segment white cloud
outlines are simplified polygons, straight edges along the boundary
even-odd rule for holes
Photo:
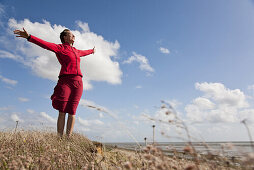
[[[134,124],[139,125],[141,123],[138,121],[133,121]]]
[[[99,117],[102,118],[104,117],[103,113],[99,113]]]
[[[22,102],[28,102],[30,100],[27,98],[19,97],[18,100]]]
[[[167,103],[175,109],[181,105],[182,103],[178,101],[175,99],[171,100],[167,100],[163,102]]]
[[[76,23],[82,30],[82,31],[86,32],[90,32],[90,27],[89,29],[88,23],[84,23],[81,21],[76,21]]]
[[[130,64],[135,61],[139,63],[139,66],[140,70],[150,72],[154,72],[154,70],[150,65],[148,59],[144,56],[141,55],[134,52],[133,51],[133,56],[130,57],[126,60],[122,62],[125,64]]]
[[[56,119],[55,119],[47,114],[46,112],[40,112],[40,115],[47,120],[52,123],[56,123],[57,122]]]
[[[79,131],[84,132],[90,132],[92,130],[88,128],[86,128],[81,126],[80,128],[79,126]]]
[[[55,127],[56,121],[54,122],[51,120],[55,120],[52,117],[48,116],[47,115],[44,111],[44,113],[40,113],[36,111],[29,109],[27,109],[27,111],[20,113],[14,110],[19,109],[15,107],[9,107],[0,111],[0,114],[4,121],[0,123],[0,129],[5,129],[14,128],[15,126],[15,121],[19,121],[19,125],[18,127],[25,130],[45,130],[43,129],[51,130],[55,131]],[[28,112],[33,112],[32,114]]]
[[[77,119],[79,123],[83,125],[84,126],[88,127],[96,125],[96,126],[100,126],[105,124],[101,121],[97,119],[93,120],[85,120],[80,117],[77,118],[79,119]]]
[[[168,54],[170,54],[170,51],[166,48],[160,47],[159,49],[161,53]]]
[[[5,83],[10,85],[15,86],[18,82],[19,81],[9,79],[1,75],[0,76],[0,80]]]
[[[248,90],[254,90],[254,85],[249,85],[248,88]]]
[[[23,120],[19,118],[19,116],[18,115],[14,113],[14,114],[11,115],[11,119],[16,122],[16,121],[23,122]]]
[[[196,83],[195,85],[196,89],[204,93],[204,95],[193,100],[191,104],[189,104],[185,107],[186,115],[189,120],[193,122],[211,122],[215,123],[222,122],[232,122],[230,123],[240,122],[243,118],[247,117],[248,119],[253,120],[250,114],[247,114],[247,108],[248,112],[252,112],[252,108],[250,111],[246,95],[242,91],[238,89],[231,90],[227,88],[221,83],[209,83],[205,82],[203,83]]]
[[[252,129],[254,121],[254,108],[250,107],[250,105],[247,100],[248,99],[242,91],[238,89],[230,89],[226,88],[223,84],[219,83],[196,83],[196,89],[202,92],[201,96],[193,99],[190,104],[186,105],[185,108],[186,114],[182,114],[176,110],[177,114],[177,117],[184,121],[184,123],[188,128],[189,133],[193,140],[201,141],[205,140],[212,141],[219,141],[248,140],[248,136],[243,126],[243,125],[239,122],[246,118],[251,130]],[[143,114],[143,117],[140,116],[140,121],[144,122],[143,124],[148,122],[150,127],[152,124],[156,124],[157,133],[163,132],[172,140],[184,140],[184,141],[188,140],[184,128],[178,128],[180,127],[175,118],[174,114],[170,113],[166,114],[168,109],[166,104],[153,114]],[[182,103],[175,100],[165,101],[162,103],[169,103],[173,108],[177,108],[177,106]],[[254,133],[251,131],[252,135]]]
[[[31,114],[34,114],[35,112],[35,111],[31,109],[27,109],[26,111]]]
[[[141,85],[137,85],[135,88],[139,89],[143,87]]]
[[[240,121],[241,120],[248,119],[246,120],[252,123],[254,123],[254,109],[246,109],[239,112]]]
[[[209,83],[206,82],[202,83],[196,83],[195,85],[196,89],[197,89],[205,93],[204,97],[213,99],[216,103],[218,103],[222,105],[226,105],[233,106],[240,108],[248,107],[249,105],[247,101],[246,102],[246,97],[243,92],[239,89],[231,90],[225,87],[223,84],[219,83]]]
[[[190,121],[195,122],[202,122],[202,119],[203,121],[205,115],[204,114],[199,108],[199,107],[193,104],[190,104],[185,107],[186,114],[187,112],[187,117]]]
[[[82,31],[75,30],[71,30],[76,37],[76,41],[74,45],[77,49],[90,49],[96,46],[96,54],[88,56],[81,59],[81,69],[84,76],[85,74],[84,85],[84,89],[88,89],[92,88],[91,81],[105,81],[111,84],[120,84],[121,82],[122,71],[120,70],[118,62],[112,60],[111,57],[117,56],[118,50],[120,47],[119,41],[111,42],[107,41],[100,35],[98,35],[90,31],[87,23],[83,23],[80,21],[76,21],[77,25],[81,28]],[[60,66],[54,53],[41,48],[31,43],[27,43],[25,39],[17,38],[13,39],[4,37],[9,41],[12,41],[12,47],[7,46],[7,51],[1,50],[0,53],[0,58],[8,58],[13,59],[22,63],[30,68],[37,76],[52,80],[57,81],[58,75],[60,71]],[[65,27],[60,25],[51,25],[48,21],[44,20],[42,23],[36,22],[32,22],[27,19],[20,21],[14,19],[10,19],[8,23],[9,27],[7,31],[9,33],[8,37],[14,33],[11,32],[15,29],[22,29],[23,26],[29,33],[38,37],[46,41],[56,43],[60,43],[59,35]],[[11,43],[9,42],[0,42],[4,45],[3,43]],[[12,51],[12,53],[8,52],[8,51]],[[19,55],[15,55],[18,53]]]
[[[156,113],[154,117],[156,120],[160,120],[164,121],[168,122],[167,121],[175,119],[175,115],[173,114],[171,114],[171,111],[167,108],[160,108]],[[166,112],[170,113],[170,114],[167,115]]]
[[[18,55],[8,52],[9,51],[0,50],[0,58],[6,58],[13,59],[14,60],[23,62],[23,58]]]
[[[77,119],[79,123],[83,125],[84,126],[90,126],[90,124],[88,120],[85,120],[80,117],[77,118]]]
[[[101,120],[95,119],[97,120],[92,120],[92,123],[96,125],[104,125],[104,124]]]
[[[197,106],[201,109],[213,109],[215,106],[215,104],[208,99],[203,97],[199,97],[193,100],[193,104]]]

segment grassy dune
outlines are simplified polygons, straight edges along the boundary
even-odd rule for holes
[[[17,132],[0,132],[0,169],[242,169],[243,167],[234,165],[226,162],[227,161],[216,159],[210,161],[207,159],[191,160],[183,159],[177,156],[177,152],[173,157],[165,156],[157,147],[149,146],[139,152],[129,151],[112,147],[108,147],[104,148],[103,152],[97,152],[96,143],[91,141],[84,136],[79,134],[74,134],[70,139],[64,138],[60,138],[55,134],[57,133],[47,132],[19,131]],[[245,170],[252,167],[244,166]]]

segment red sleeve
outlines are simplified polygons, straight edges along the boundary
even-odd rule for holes
[[[61,50],[61,46],[57,44],[48,42],[34,36],[30,35],[29,39],[28,40],[28,41],[33,43],[43,48],[51,51],[56,53],[60,51]]]
[[[92,49],[88,50],[78,50],[79,52],[80,57],[88,55],[94,53],[94,50]]]

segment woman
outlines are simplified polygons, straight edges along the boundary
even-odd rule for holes
[[[82,75],[80,68],[80,57],[95,53],[95,48],[88,50],[78,50],[72,46],[75,40],[75,37],[70,30],[66,29],[61,32],[60,37],[62,44],[56,44],[45,41],[27,33],[27,32],[23,27],[23,31],[19,30],[14,30],[14,34],[18,35],[15,37],[20,37],[25,38],[30,42],[36,44],[41,47],[51,51],[55,53],[58,60],[61,65],[61,70],[59,74],[59,79],[57,85],[55,86],[53,95],[51,97],[53,109],[54,108],[59,111],[59,114],[57,124],[57,130],[58,134],[62,137],[63,135],[65,123],[65,116],[68,112],[68,117],[66,131],[67,136],[71,136],[74,127],[76,110],[83,92],[83,88]]]

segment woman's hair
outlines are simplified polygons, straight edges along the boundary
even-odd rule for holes
[[[68,31],[71,31],[68,29],[64,29],[60,34],[60,38],[62,43],[65,43],[64,38],[64,36],[66,36]]]

